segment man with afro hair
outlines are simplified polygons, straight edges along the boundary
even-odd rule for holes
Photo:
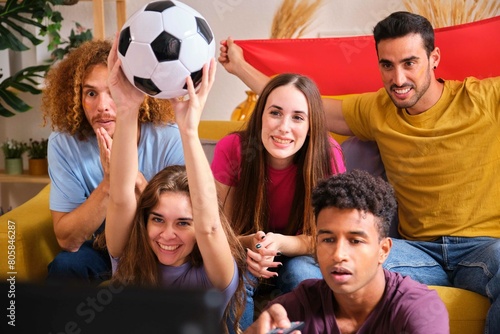
[[[386,270],[382,266],[392,247],[392,241],[388,236],[390,224],[396,209],[396,202],[393,189],[387,182],[364,171],[355,170],[333,176],[320,182],[313,191],[313,204],[317,226],[316,245],[316,255],[324,279],[307,279],[290,293],[281,296],[270,302],[269,308],[246,333],[258,333],[261,328],[271,328],[288,322],[301,321],[305,322],[302,333],[422,333],[449,333],[449,323],[447,310],[436,292],[426,286],[400,274]]]

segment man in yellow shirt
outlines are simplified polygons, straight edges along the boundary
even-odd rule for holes
[[[441,60],[440,49],[434,45],[434,31],[429,21],[421,16],[405,12],[395,12],[377,24],[374,31],[379,67],[384,88],[376,92],[357,95],[342,101],[330,99],[323,100],[330,130],[343,135],[355,135],[363,140],[377,141],[388,179],[395,189],[399,207],[399,232],[404,239],[395,239],[391,254],[384,264],[385,268],[407,275],[425,284],[453,286],[474,291],[488,297],[492,303],[487,317],[485,333],[500,333],[500,174],[500,77],[479,80],[471,77],[462,82],[437,79],[434,72]],[[222,44],[219,60],[226,69],[237,76],[258,94],[269,78],[245,62],[240,48],[230,40]]]

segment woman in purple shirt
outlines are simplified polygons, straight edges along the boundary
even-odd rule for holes
[[[244,251],[228,223],[219,212],[219,205],[213,177],[198,136],[198,127],[202,111],[215,77],[215,60],[204,67],[202,81],[197,92],[190,77],[186,79],[190,99],[185,101],[171,100],[181,137],[186,166],[170,166],[156,174],[137,200],[135,185],[138,167],[137,162],[138,115],[137,106],[144,96],[128,82],[120,68],[115,42],[108,58],[110,90],[117,106],[116,131],[112,141],[105,131],[98,131],[99,145],[111,156],[110,167],[109,203],[106,216],[105,234],[108,250],[114,264],[113,280],[125,285],[206,289],[217,289],[223,293],[225,303],[220,311],[221,319],[226,310],[242,309],[244,287],[242,279],[245,261]],[[238,325],[238,317],[235,318],[233,331]]]

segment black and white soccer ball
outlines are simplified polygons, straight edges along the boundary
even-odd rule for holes
[[[187,94],[186,77],[191,76],[196,87],[201,81],[203,67],[215,54],[215,38],[209,25],[199,12],[179,1],[155,1],[147,4],[132,15],[125,23],[119,34],[118,53],[122,63],[122,68],[129,81],[137,88],[148,95],[158,98],[176,98]]]

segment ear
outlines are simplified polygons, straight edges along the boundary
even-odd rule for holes
[[[437,47],[435,47],[435,48],[431,53],[429,58],[430,62],[430,67],[434,69],[435,69],[438,67],[440,60],[440,49]]]
[[[383,238],[380,242],[379,257],[379,263],[382,264],[384,263],[388,256],[392,247],[392,239],[388,237],[385,237],[387,238]]]

